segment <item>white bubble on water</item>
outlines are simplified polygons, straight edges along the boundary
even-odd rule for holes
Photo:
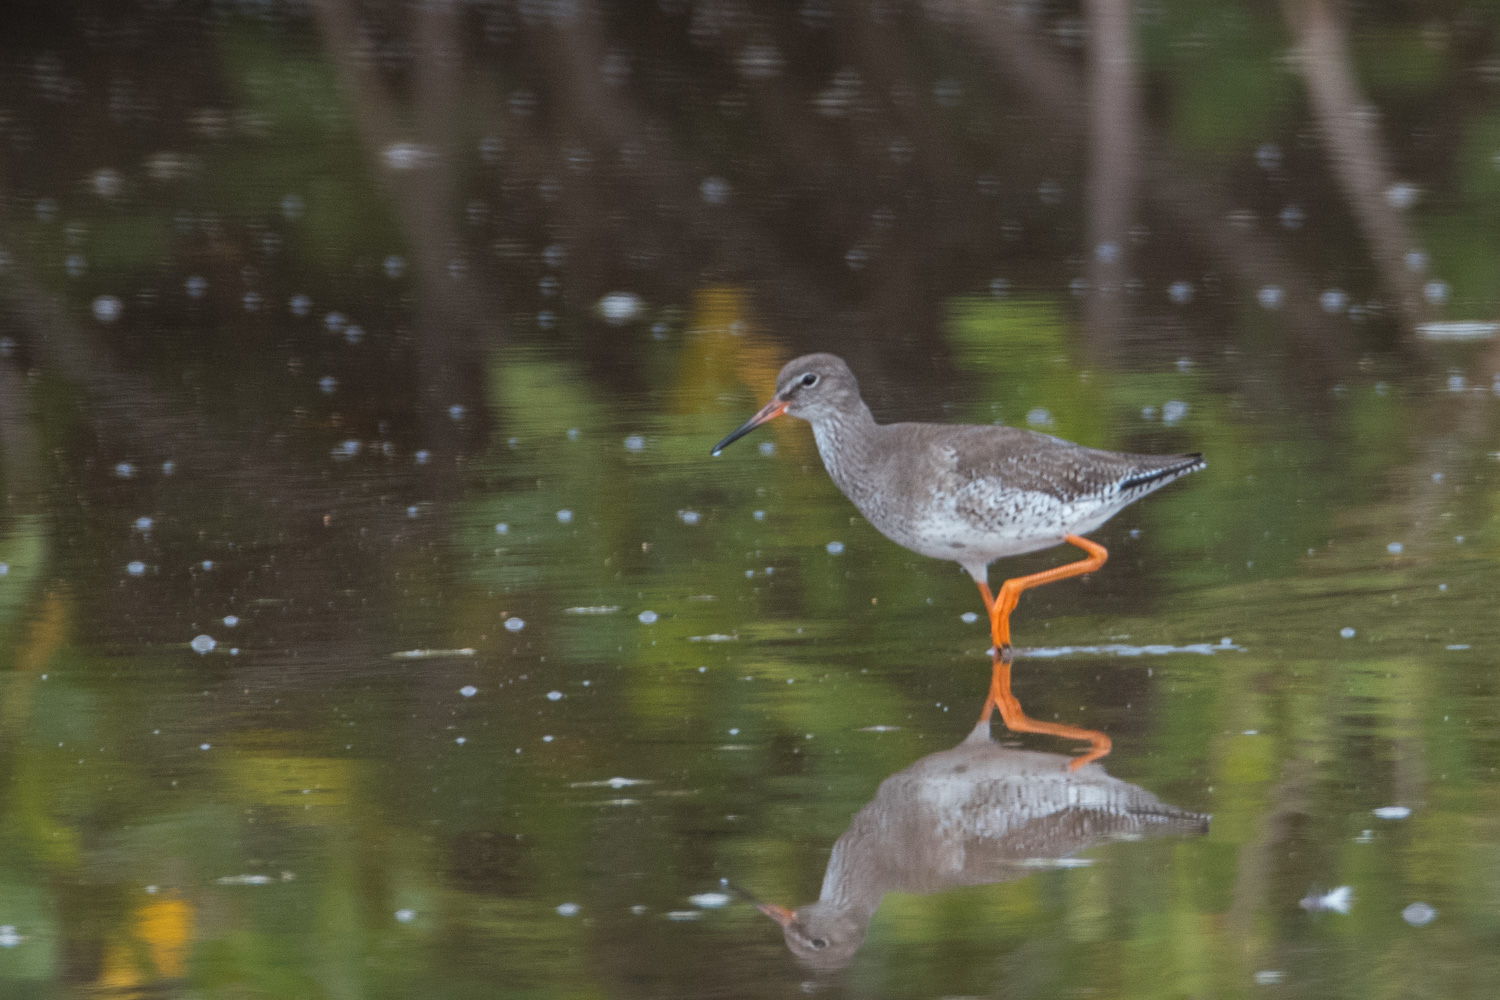
[[[1281,148],[1273,143],[1265,143],[1258,147],[1255,154],[1257,165],[1262,169],[1268,171],[1273,170],[1281,164],[1283,156]]]
[[[961,620],[967,624],[971,624],[977,621],[978,617],[977,613],[970,611],[971,612],[966,612],[961,615]]]
[[[459,693],[466,698],[470,698],[474,696],[478,693],[477,687],[470,685],[466,685],[459,689]]]
[[[1385,192],[1386,201],[1391,206],[1398,209],[1408,209],[1417,202],[1421,190],[1416,186],[1407,182],[1398,182],[1391,185]]]
[[[1040,427],[1051,427],[1054,421],[1050,411],[1042,407],[1037,407],[1030,410],[1026,415],[1025,420],[1028,425]]]
[[[244,309],[248,312],[254,312],[258,311],[263,302],[263,298],[259,293],[252,291],[245,293],[242,298],[242,304]]]
[[[453,421],[461,421],[466,414],[466,407],[461,404],[452,404],[448,410],[448,414]]]
[[[562,509],[556,512],[556,519],[561,523],[571,523],[574,517],[573,511],[566,509]]]
[[[0,561],[0,576],[4,576],[8,574],[10,568],[8,564]]]
[[[290,299],[288,304],[290,312],[294,315],[300,317],[305,317],[310,313],[312,304],[310,297],[305,294],[296,294]]]
[[[168,476],[172,475],[175,471],[175,463],[169,460],[163,462],[161,468],[163,475]]]
[[[724,907],[732,900],[728,894],[717,892],[708,892],[691,895],[688,900],[695,905],[707,909],[711,909]]]
[[[331,333],[338,333],[344,329],[348,322],[347,316],[337,311],[333,311],[326,314],[324,321],[325,326]]]
[[[826,546],[826,550],[829,554],[836,555],[841,554],[844,550],[844,544],[839,541],[831,541]]]
[[[689,510],[680,510],[678,513],[679,518],[687,525],[695,525],[699,523],[702,515],[698,512]]]
[[[1172,399],[1164,404],[1161,411],[1162,420],[1167,426],[1175,425],[1186,417],[1189,411],[1188,403]]]
[[[1168,289],[1168,297],[1174,304],[1185,305],[1192,301],[1195,293],[1193,285],[1186,281],[1179,280],[1172,283]]]
[[[1387,545],[1387,550],[1390,554],[1397,555],[1402,554],[1404,546],[1399,542],[1392,542]]]
[[[417,451],[413,456],[415,464],[424,465],[430,461],[430,454],[427,450],[423,449]]]
[[[343,335],[346,342],[351,345],[357,345],[361,343],[364,338],[365,333],[362,327],[356,324],[351,323],[345,329]]]
[[[496,524],[494,529],[497,534],[503,535],[509,533],[509,528],[508,524],[502,522]]]
[[[1279,214],[1278,219],[1281,225],[1286,229],[1300,229],[1306,218],[1305,212],[1300,206],[1294,204],[1285,206]]]
[[[1340,636],[1346,639],[1352,638],[1357,634],[1354,628],[1346,626],[1340,630]]]
[[[1440,305],[1446,302],[1450,295],[1450,286],[1445,281],[1434,280],[1426,283],[1423,290],[1424,297],[1430,304]]]
[[[335,392],[338,386],[338,379],[330,375],[320,379],[319,383],[319,387],[322,392],[326,394],[331,394]]]
[[[563,692],[556,690],[546,693],[546,698],[550,701],[559,701],[563,696]]]
[[[126,568],[128,573],[133,576],[140,576],[144,574],[147,568],[144,562],[137,560],[129,563]]]
[[[504,627],[509,631],[514,632],[518,632],[524,628],[525,624],[524,620],[518,617],[510,617],[504,621]]]
[[[200,634],[190,641],[190,647],[201,655],[210,652],[216,647],[217,643],[212,637],[205,634]]]
[[[1389,820],[1403,820],[1410,817],[1412,811],[1409,807],[1403,806],[1384,806],[1373,809],[1372,812],[1378,818]]]
[[[764,521],[767,513],[763,510],[757,510],[753,512],[753,519],[757,521]]]
[[[1257,293],[1257,301],[1264,309],[1275,310],[1280,308],[1284,300],[1284,292],[1279,286],[1269,285],[1261,288]]]
[[[1259,970],[1254,975],[1254,980],[1257,985],[1275,985],[1281,983],[1285,977],[1285,973],[1279,970]]]
[[[123,177],[119,172],[111,168],[101,168],[91,176],[91,185],[95,193],[102,198],[114,198],[120,193],[123,187]]]
[[[211,571],[214,565],[212,560],[204,560],[199,564],[204,571]]]
[[[409,923],[413,921],[417,915],[415,911],[411,909],[403,909],[396,910],[394,916],[399,923]]]
[[[595,306],[599,316],[611,325],[623,325],[639,318],[644,310],[644,303],[641,297],[633,292],[615,291],[604,295]]]
[[[746,45],[735,59],[736,66],[740,74],[747,79],[761,80],[773,78],[780,74],[785,62],[779,48],[769,41],[755,41]]]
[[[628,451],[637,452],[644,450],[646,443],[645,438],[640,435],[629,435],[624,440],[624,446]]]
[[[712,176],[704,178],[700,185],[699,192],[703,201],[712,205],[722,205],[728,200],[731,189],[729,184],[723,177]]]
[[[385,147],[381,152],[381,157],[386,166],[393,171],[407,171],[424,167],[437,159],[437,151],[430,146],[412,142],[396,142]]]
[[[1429,259],[1426,253],[1420,250],[1410,250],[1404,256],[1404,262],[1406,267],[1410,271],[1419,273],[1426,270]]]
[[[336,460],[346,460],[357,456],[361,448],[361,443],[357,440],[351,439],[340,443],[331,450],[332,457]]]
[[[285,195],[281,201],[281,210],[286,219],[295,220],[302,216],[305,206],[302,196],[292,193]]]
[[[222,618],[222,623],[227,627],[234,627],[238,625],[239,621],[238,616],[233,615],[229,615]]]
[[[111,295],[101,295],[94,299],[92,305],[92,313],[98,322],[113,323],[119,319],[123,311],[123,305],[120,299]]]
[[[768,457],[774,455],[776,450],[776,444],[772,441],[763,441],[759,443],[758,448],[760,454]]]
[[[1342,290],[1335,288],[1324,291],[1319,298],[1320,306],[1326,313],[1335,314],[1342,312],[1347,308],[1348,302],[1347,296]]]
[[[1435,908],[1424,902],[1415,902],[1402,909],[1402,918],[1410,925],[1416,927],[1424,926],[1432,922],[1438,916]]]
[[[144,533],[150,531],[154,524],[154,520],[148,516],[143,516],[136,519],[134,523],[134,528],[138,531]]]
[[[577,915],[580,911],[580,907],[577,903],[565,902],[556,907],[556,911],[560,916],[569,917]]]
[[[403,275],[406,267],[406,263],[403,257],[396,255],[388,255],[383,262],[383,269],[388,278],[397,279]]]
[[[82,254],[74,253],[67,256],[65,260],[65,271],[69,277],[76,278],[81,277],[87,270],[87,260]]]
[[[649,610],[641,612],[637,617],[639,621],[644,624],[653,624],[658,620],[658,616],[656,612]]]

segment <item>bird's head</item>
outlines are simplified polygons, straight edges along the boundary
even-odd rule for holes
[[[787,947],[801,964],[809,968],[826,971],[846,967],[865,939],[867,924],[854,913],[829,901],[819,901],[794,911],[774,904],[760,903],[756,907],[781,925]]]
[[[825,353],[814,353],[797,358],[785,365],[777,376],[776,390],[771,400],[744,424],[715,446],[712,454],[717,455],[727,446],[761,425],[785,413],[805,420],[814,420],[849,408],[859,401],[858,381],[843,360],[836,355]]]

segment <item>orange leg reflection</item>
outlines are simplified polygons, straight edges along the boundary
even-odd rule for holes
[[[1070,763],[1070,769],[1075,770],[1108,754],[1112,745],[1110,738],[1103,732],[1061,723],[1036,720],[1026,715],[1011,689],[1011,652],[1007,649],[993,653],[993,675],[990,689],[980,722],[988,722],[994,709],[998,708],[1002,719],[1007,728],[1014,732],[1040,733],[1078,740],[1086,740],[1092,745],[1087,752]]]
[[[1088,557],[1082,560],[1037,573],[1004,581],[997,597],[993,596],[987,583],[980,581],[978,585],[990,618],[993,642],[997,651],[1007,655],[1010,647],[1009,616],[1017,605],[1021,593],[1025,590],[1060,580],[1092,572],[1103,566],[1108,557],[1108,552],[1103,546],[1076,535],[1067,535],[1064,540],[1088,552]]]

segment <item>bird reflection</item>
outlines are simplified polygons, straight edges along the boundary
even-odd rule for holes
[[[1110,738],[1103,732],[1063,723],[1043,721],[1027,716],[1011,689],[1012,650],[1007,646],[992,650],[992,683],[979,722],[979,728],[984,728],[995,710],[999,711],[1003,722],[1011,731],[1045,734],[1088,741],[1091,747],[1087,752],[1069,762],[1069,768],[1075,771],[1109,753],[1112,746]]]
[[[1077,763],[1061,755],[1004,747],[990,736],[990,717],[997,707],[1008,724],[1014,717],[1032,725],[1025,730],[1088,738],[1091,731],[1027,720],[1009,689],[1009,663],[996,658],[995,682],[978,725],[959,746],[924,757],[882,782],[874,799],[861,809],[834,845],[818,901],[794,910],[761,901],[755,905],[782,926],[788,948],[807,967],[830,970],[847,965],[864,940],[869,922],[887,892],[928,894],[959,887],[1015,880],[1105,840],[1169,834],[1200,835],[1208,831],[1209,816],[1165,804],[1147,790],[1108,775],[1099,765],[1078,766],[1108,750],[1107,736]]]

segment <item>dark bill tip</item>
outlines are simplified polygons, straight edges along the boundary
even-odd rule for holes
[[[749,433],[759,426],[784,413],[788,405],[786,401],[773,399],[746,422],[717,444],[711,451],[711,457],[718,457],[724,449],[735,441]]]

